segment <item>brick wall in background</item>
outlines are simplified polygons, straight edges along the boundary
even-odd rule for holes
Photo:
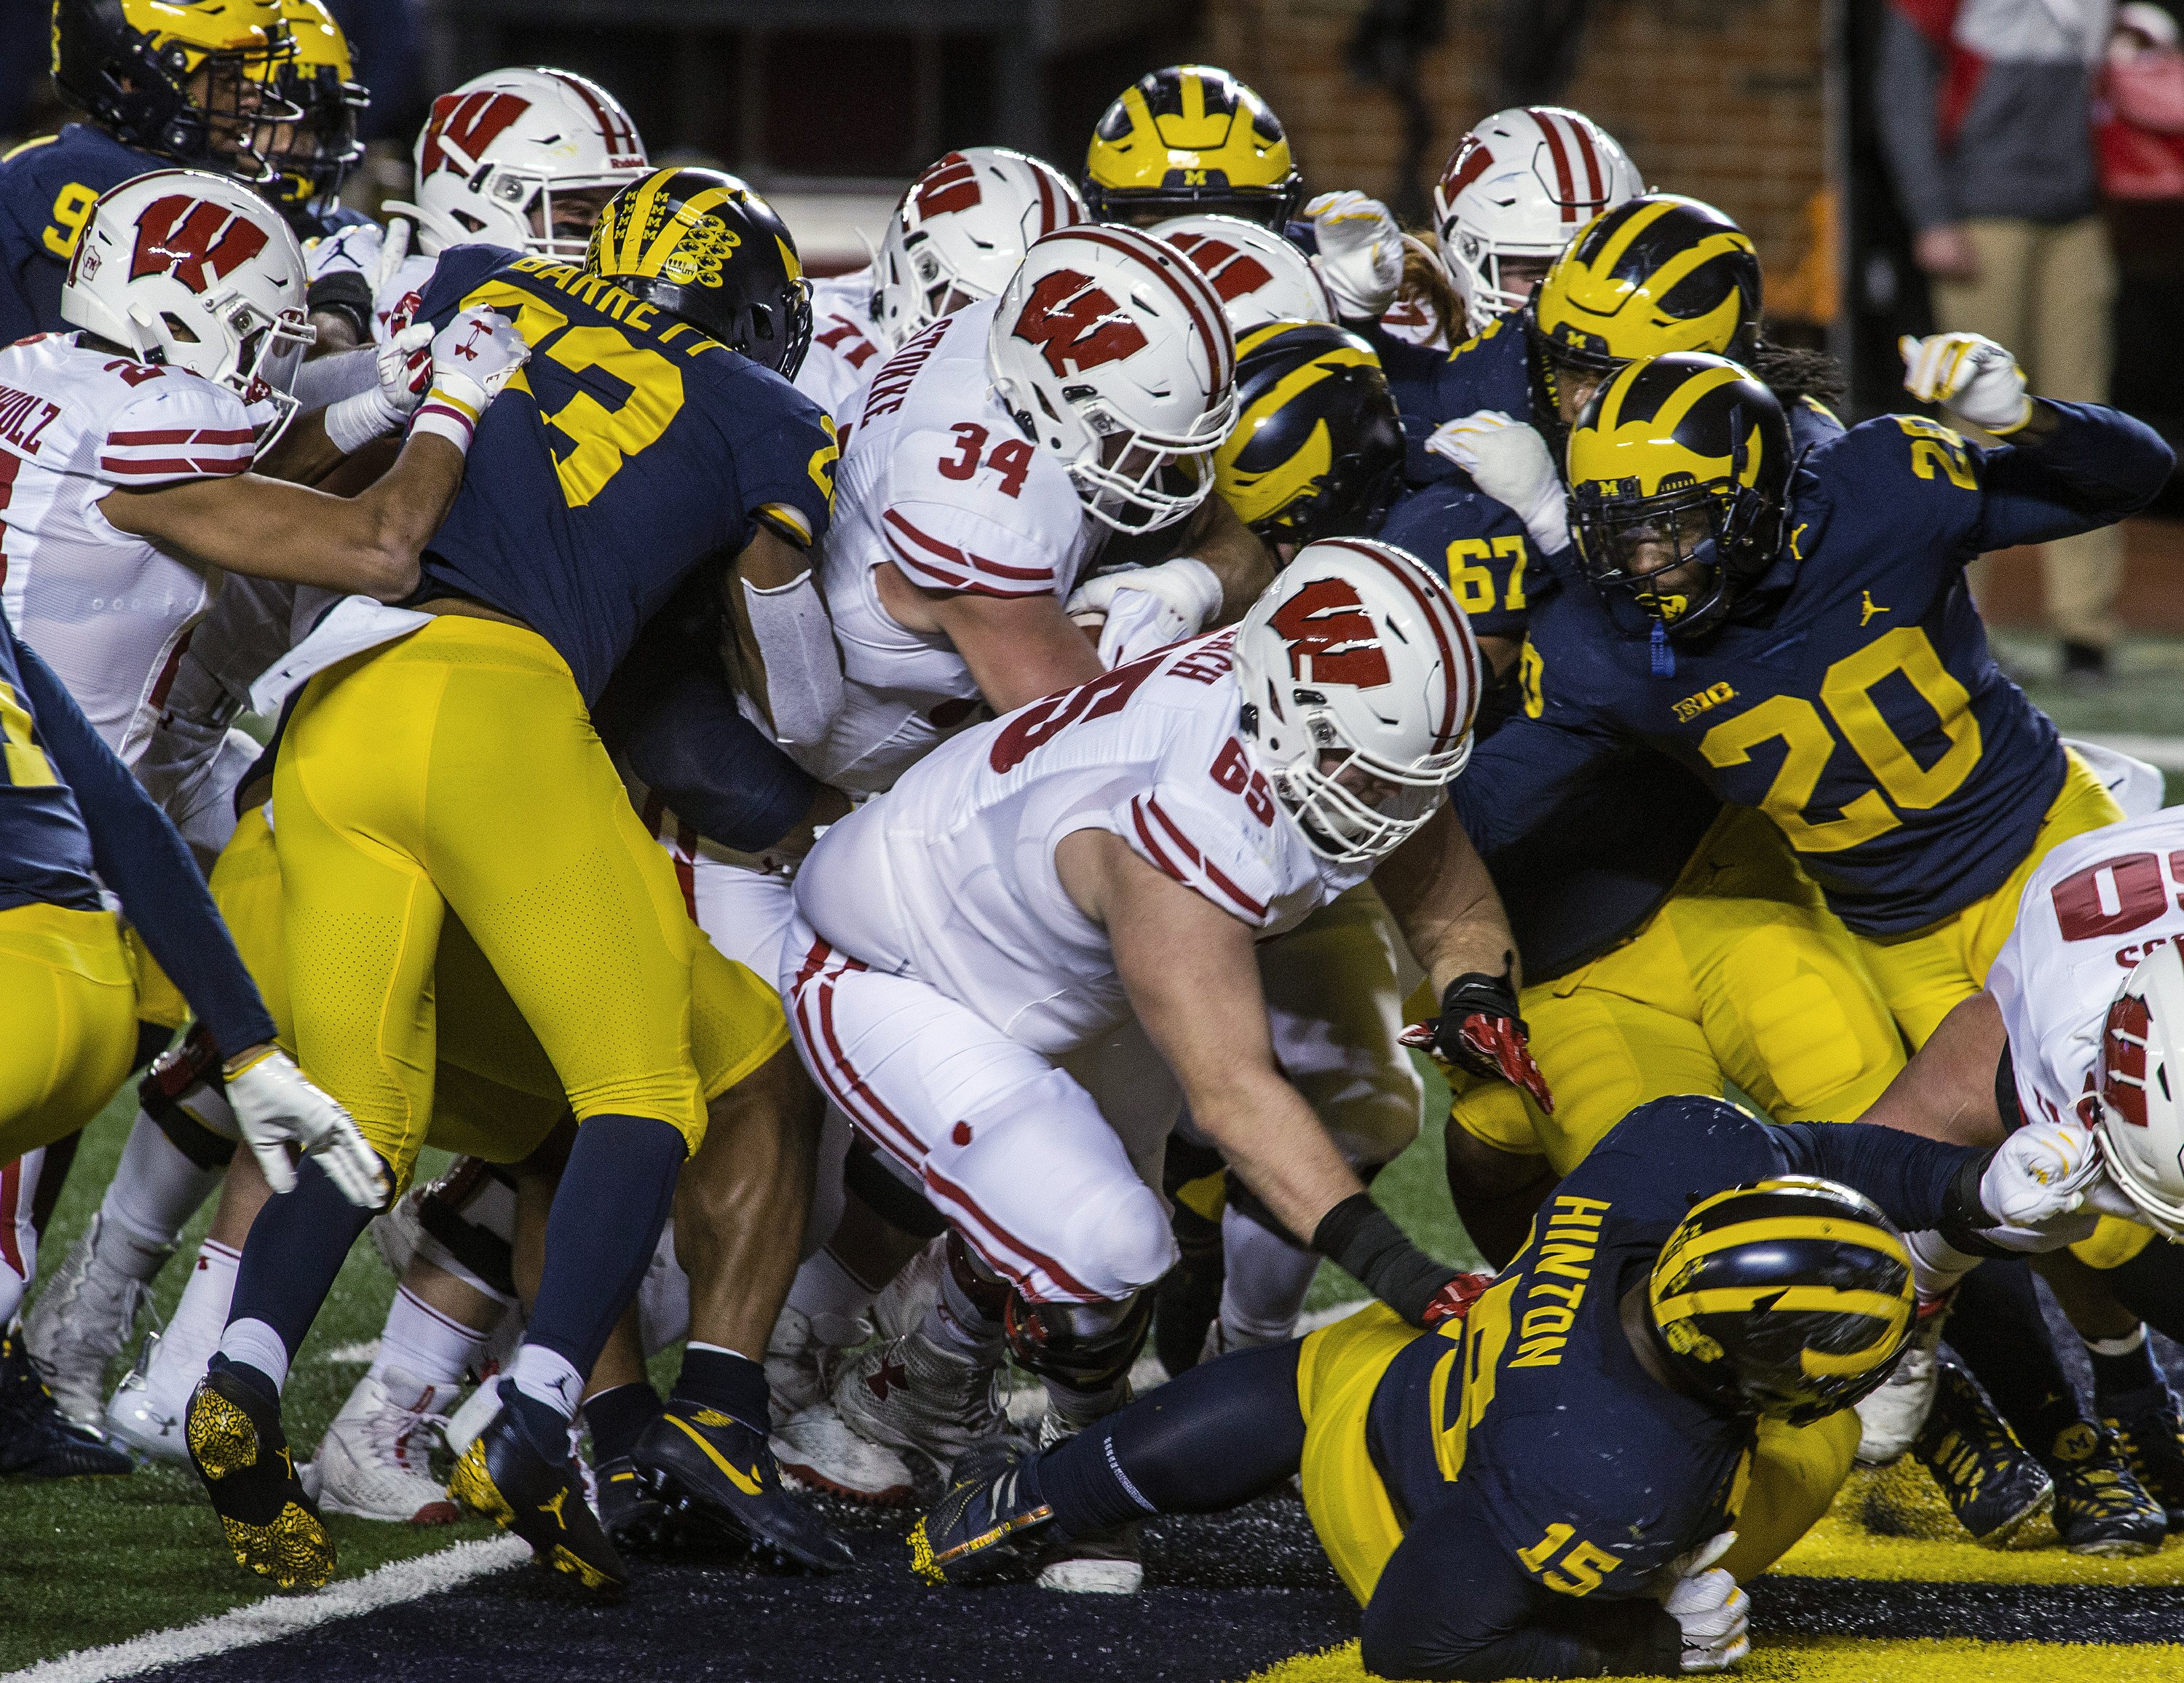
[[[1630,150],[1649,184],[1715,202],[1752,233],[1769,273],[1786,276],[1806,253],[1805,203],[1824,182],[1825,153],[1822,78],[1825,8],[1815,0],[1595,0],[1574,81],[1563,100],[1601,120]],[[1205,8],[1205,54],[1261,89],[1288,126],[1311,188],[1387,191],[1399,156],[1400,116],[1390,96],[1351,81],[1343,53],[1365,0],[1209,0]],[[1423,80],[1436,117],[1428,184],[1460,132],[1496,107],[1496,0],[1448,0],[1449,36],[1424,61]]]

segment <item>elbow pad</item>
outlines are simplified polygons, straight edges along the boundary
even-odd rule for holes
[[[830,619],[809,571],[788,584],[766,590],[744,582],[744,598],[763,666],[766,703],[777,739],[785,746],[814,747],[822,743],[843,704],[844,690],[841,666]]]

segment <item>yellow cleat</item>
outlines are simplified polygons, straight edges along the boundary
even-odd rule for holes
[[[185,1441],[238,1564],[266,1578],[283,1591],[321,1588],[332,1579],[337,1563],[334,1543],[297,1476],[281,1422],[278,1404],[226,1373],[211,1373],[200,1383],[191,1399],[185,1419]]]
[[[538,1563],[575,1578],[585,1591],[608,1599],[618,1598],[627,1585],[627,1570],[583,1496],[575,1468],[566,1455],[558,1462],[540,1454],[518,1427],[513,1414],[504,1407],[459,1459],[448,1485],[449,1496],[466,1509],[493,1522],[532,1545]]]

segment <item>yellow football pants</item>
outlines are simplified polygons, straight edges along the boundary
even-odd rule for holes
[[[1506,1151],[1546,1154],[1557,1174],[1568,1173],[1628,1112],[1652,1099],[1686,1093],[1721,1094],[1726,1076],[1778,1121],[1852,1120],[1877,1098],[1903,1064],[1903,1045],[1851,935],[1830,911],[1772,822],[1757,811],[1726,808],[1694,853],[1670,897],[1634,938],[1582,967],[1521,994],[1531,1049],[1556,1098],[1555,1113],[1546,1116],[1510,1084],[1454,1074],[1453,1119],[1478,1138]]]
[[[0,1163],[71,1134],[97,1114],[128,1076],[136,1043],[136,993],[131,962],[113,913],[35,903],[0,910]]]
[[[294,1031],[304,1068],[349,1108],[369,1141],[404,1176],[431,1125],[437,1037],[433,971],[448,912],[455,913],[544,1050],[579,1121],[602,1113],[650,1117],[675,1125],[694,1151],[705,1132],[705,1102],[692,1049],[692,965],[699,945],[666,855],[638,821],[564,661],[536,633],[498,622],[448,615],[404,638],[319,673],[298,702],[277,765],[273,803]],[[778,1001],[751,1028],[754,1044],[783,1032]]]

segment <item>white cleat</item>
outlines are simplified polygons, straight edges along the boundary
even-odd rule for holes
[[[94,1214],[89,1227],[70,1248],[59,1267],[31,1307],[24,1326],[25,1346],[62,1413],[73,1423],[96,1429],[103,1428],[105,1413],[104,1378],[108,1363],[125,1347],[149,1295],[146,1283],[114,1268],[111,1252],[119,1241],[109,1236],[103,1246],[103,1214]]]
[[[458,1509],[430,1468],[430,1453],[444,1417],[433,1410],[451,1396],[451,1388],[424,1385],[404,1372],[389,1368],[382,1379],[368,1373],[360,1379],[326,1432],[314,1461],[316,1499],[322,1509],[384,1522],[430,1524],[451,1523],[458,1517]]]
[[[871,1346],[846,1364],[833,1390],[834,1408],[844,1424],[870,1443],[924,1456],[944,1477],[966,1449],[1000,1435],[1007,1427],[1000,1395],[999,1367],[937,1344],[920,1332],[912,1332]]]
[[[1055,1546],[1036,1577],[1039,1587],[1061,1593],[1134,1595],[1142,1586],[1144,1570],[1139,1554],[1139,1527],[1134,1523]]]
[[[150,1383],[145,1375],[158,1340],[148,1340],[145,1360],[124,1377],[105,1408],[102,1427],[109,1439],[124,1444],[142,1457],[186,1466],[191,1463],[182,1429],[189,1390],[171,1395],[167,1387]],[[201,1374],[192,1376],[191,1388]]]
[[[940,1296],[942,1282],[948,1270],[946,1234],[934,1238],[904,1267],[880,1293],[872,1307],[872,1318],[880,1337],[893,1340],[916,1329]]]
[[[909,1463],[894,1450],[866,1440],[844,1423],[831,1402],[823,1400],[788,1418],[773,1434],[770,1444],[782,1474],[799,1483],[852,1500],[883,1506],[901,1506],[911,1501],[915,1481]]]
[[[1924,1427],[1934,1405],[1939,1371],[1938,1345],[1947,1315],[1945,1309],[1922,1312],[1914,1328],[1914,1335],[1886,1382],[1855,1405],[1862,1432],[1855,1458],[1859,1465],[1885,1467],[1905,1454]]]
[[[443,1426],[443,1439],[450,1455],[458,1461],[500,1411],[499,1385],[504,1374],[497,1371],[488,1374],[454,1412]]]

